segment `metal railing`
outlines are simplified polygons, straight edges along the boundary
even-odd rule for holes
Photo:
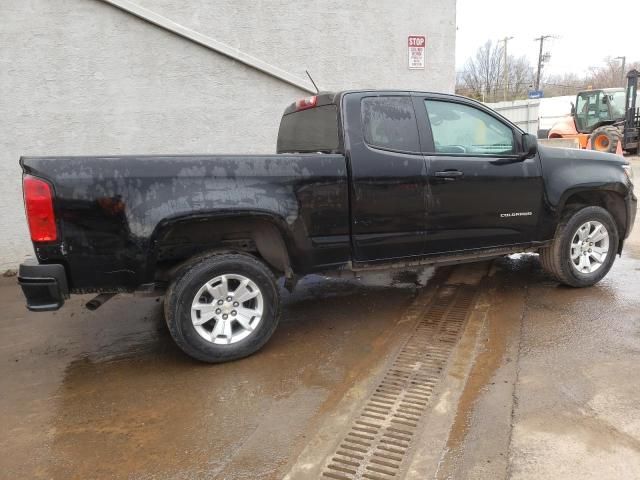
[[[188,28],[150,10],[127,0],[100,0],[106,3],[148,22],[182,37],[208,49],[228,57],[309,93],[315,93],[316,89],[311,86],[309,82],[288,72],[217,40]]]

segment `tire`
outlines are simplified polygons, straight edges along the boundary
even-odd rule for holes
[[[552,244],[540,251],[541,266],[558,281],[566,285],[574,287],[585,287],[594,285],[608,273],[614,261],[619,242],[619,236],[616,224],[612,216],[604,209],[594,205],[570,210],[563,217],[557,228]],[[583,252],[582,248],[589,249],[589,245],[583,248],[584,242],[580,240],[578,229],[587,224],[588,221],[595,230],[597,224],[604,226],[608,235],[608,245],[606,254],[600,256],[601,264],[593,271],[579,271],[579,267],[572,258],[572,254]],[[585,250],[584,254],[588,257],[585,261],[597,263],[592,255],[591,250]],[[594,246],[598,249],[602,247],[604,241],[597,241]],[[580,256],[576,260],[581,266],[583,261]],[[576,239],[581,246],[577,248],[574,247]],[[600,234],[592,236],[597,239]]]
[[[243,358],[259,350],[269,339],[277,327],[280,311],[280,298],[275,276],[265,264],[250,255],[238,253],[224,253],[201,258],[182,269],[168,289],[165,300],[165,319],[171,335],[178,346],[188,355],[203,362],[218,363]],[[239,289],[244,284],[244,290]],[[241,301],[246,297],[251,299]]]
[[[617,148],[618,142],[622,141],[622,136],[620,130],[612,125],[597,128],[590,136],[591,148],[598,151],[611,153],[615,153]]]

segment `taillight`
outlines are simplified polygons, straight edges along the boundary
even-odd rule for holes
[[[316,96],[310,96],[312,97],[308,97],[298,100],[296,103],[296,111],[299,111],[315,107],[317,104],[318,97]]]
[[[53,198],[51,186],[46,182],[38,178],[27,175],[23,176],[23,187],[25,207],[31,238],[33,242],[50,242],[57,240],[57,231],[53,206]]]

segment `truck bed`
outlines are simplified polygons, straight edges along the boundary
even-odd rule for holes
[[[172,251],[171,244],[194,242],[194,251],[208,241],[202,228],[196,230],[187,226],[208,219],[213,212],[217,218],[236,218],[243,215],[258,216],[278,227],[292,253],[294,268],[303,271],[310,265],[322,266],[349,260],[348,179],[344,156],[331,154],[271,155],[207,155],[24,157],[19,160],[24,172],[49,181],[54,189],[54,207],[58,221],[59,237],[57,242],[37,246],[36,251],[40,263],[62,263],[67,271],[71,292],[131,290],[154,280],[159,264],[175,261],[188,251]],[[181,242],[176,242],[176,236],[181,236]]]

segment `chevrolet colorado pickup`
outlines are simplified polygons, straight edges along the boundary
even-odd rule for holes
[[[177,344],[189,355],[206,362],[219,362],[247,356],[264,345],[277,327],[280,305],[277,279],[283,277],[288,288],[302,275],[473,261],[519,252],[539,252],[542,266],[561,283],[575,287],[591,286],[605,276],[633,226],[636,210],[630,166],[622,157],[605,153],[538,146],[536,138],[478,102],[454,95],[400,91],[352,91],[320,94],[300,100],[286,108],[280,123],[276,155],[192,155],[72,157],[21,157],[25,208],[36,258],[19,266],[19,280],[31,311],[60,309],[71,293],[97,293],[96,301],[116,292],[164,291],[166,323]]]

